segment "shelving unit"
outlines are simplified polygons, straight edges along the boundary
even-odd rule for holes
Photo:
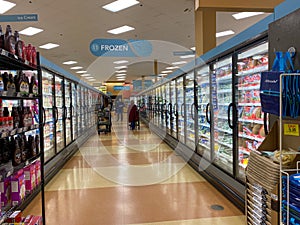
[[[8,158],[4,160],[3,157],[0,165],[1,177],[0,182],[4,182],[0,185],[6,190],[3,190],[1,202],[2,209],[0,217],[0,224],[4,223],[9,216],[16,210],[24,210],[28,204],[32,201],[35,196],[41,193],[41,204],[43,224],[46,224],[45,219],[45,209],[44,205],[45,201],[44,196],[44,146],[41,140],[43,139],[42,126],[43,115],[39,113],[34,123],[34,119],[27,120],[27,124],[9,131],[7,131],[0,133],[1,142],[7,143],[6,145],[2,145],[3,148],[8,148]],[[39,53],[37,53],[37,66],[12,54],[0,48],[0,71],[27,71],[25,76],[27,76],[30,70],[30,76],[37,76],[38,84],[38,94],[34,96],[32,94],[18,93],[8,96],[5,92],[1,93],[0,99],[4,101],[12,101],[17,102],[19,108],[31,107],[38,102],[38,112],[42,112],[42,99],[41,95],[42,91],[41,71],[39,63]],[[37,137],[33,139],[35,148],[32,146],[31,153],[27,152],[23,149],[25,138],[27,142],[27,134],[33,136]],[[7,146],[8,142],[9,141],[17,146],[16,142],[20,143],[20,150],[15,146],[15,156],[13,159],[13,149]],[[14,185],[16,189],[12,190],[10,185]],[[11,198],[5,193],[11,193]],[[30,182],[27,187],[27,180],[31,181]],[[32,112],[30,108],[30,114],[32,117]],[[32,73],[35,71],[36,75]]]

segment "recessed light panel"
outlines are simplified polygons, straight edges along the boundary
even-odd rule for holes
[[[65,65],[69,65],[76,64],[78,62],[74,61],[66,61],[62,63]]]
[[[15,6],[17,5],[14,3],[12,3],[8,1],[0,0],[0,14],[2,14],[8,11]]]
[[[137,4],[139,4],[139,1],[133,0],[119,0],[115,1],[106,5],[105,5],[101,7],[109,11],[113,12],[117,12],[122,10],[128,8]]]
[[[59,46],[58,44],[49,43],[44,45],[38,46],[41,48],[49,50],[50,49],[55,48]]]
[[[238,13],[231,15],[237,20],[238,20],[246,18],[255,16],[260,15],[265,13],[262,12],[240,12],[242,13]]]
[[[121,64],[128,63],[128,61],[126,60],[120,60],[118,61],[114,61],[114,64]]]
[[[135,29],[135,28],[132,27],[127,25],[125,25],[111,30],[109,30],[106,32],[113,34],[119,34],[131,31]]]
[[[184,55],[179,57],[183,59],[190,58],[194,58],[196,56],[193,54],[189,55]]]
[[[90,76],[90,74],[82,74],[79,76],[86,77]]]
[[[174,62],[171,64],[175,65],[179,65],[187,63],[186,61],[177,61],[179,62]]]
[[[235,32],[231,30],[226,30],[228,31],[224,31],[216,33],[216,36],[217,38],[220,37],[231,35],[236,33]]]
[[[126,66],[117,66],[119,67],[115,67],[115,69],[126,69],[128,67]]]
[[[41,29],[33,27],[29,27],[24,29],[20,31],[19,30],[19,34],[30,36],[32,36],[39,33],[43,31],[43,29]]]
[[[69,69],[75,70],[82,69],[84,67],[78,66],[74,67],[72,67]]]
[[[81,74],[79,73],[83,73],[83,74],[87,72],[88,71],[78,71],[75,73]]]

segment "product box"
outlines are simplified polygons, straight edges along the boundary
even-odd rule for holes
[[[25,196],[25,181],[24,170],[22,169],[20,170],[12,176],[11,181],[11,198],[12,204],[13,206],[18,205],[19,205]]]
[[[26,225],[43,225],[43,221],[41,216],[33,216],[33,217],[28,224],[27,222]]]
[[[36,186],[40,184],[41,182],[41,164],[40,160],[37,160],[35,163],[35,173],[36,183],[35,181]]]
[[[27,194],[31,193],[32,191],[36,186],[36,174],[35,163],[29,165],[24,168],[25,181],[25,185],[26,193]]]
[[[6,219],[7,224],[8,223],[20,223],[22,220],[22,214],[20,210],[18,210],[14,212]]]
[[[10,204],[11,200],[11,177],[9,177],[11,176],[7,177],[0,181],[0,185],[1,199],[1,206],[2,208],[5,207]]]

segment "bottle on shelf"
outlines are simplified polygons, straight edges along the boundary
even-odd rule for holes
[[[37,155],[36,143],[33,136],[31,135],[29,135],[28,138],[28,148],[29,152],[28,152],[30,157],[33,157]]]
[[[35,140],[34,138],[36,149],[36,154],[39,154],[40,150],[39,145],[40,147],[40,138],[38,132],[35,136]]]
[[[2,75],[3,87],[3,91],[7,91],[8,89],[8,84],[9,76],[7,72],[4,72]]]
[[[14,35],[15,37],[16,42],[15,47],[15,51],[17,56],[23,59],[25,59],[25,45],[23,41],[21,40],[20,40],[18,31],[15,31]]]
[[[11,72],[8,76],[7,92],[7,96],[14,96],[16,92],[16,86],[14,80],[14,78]]]
[[[32,46],[33,45],[29,44],[25,47],[26,51],[25,49],[26,53],[26,59],[28,62],[32,62]]]
[[[0,75],[0,94],[2,94],[4,90],[4,83],[2,75]]]
[[[4,36],[1,24],[0,26],[0,49],[4,49]]]
[[[11,138],[11,142],[12,158],[12,162],[13,166],[17,166],[18,165],[22,162],[21,151],[19,144],[19,141],[12,136]]]
[[[31,81],[29,87],[29,93],[30,93],[36,96],[37,94],[38,96],[38,86],[37,81],[35,75],[31,76]]]
[[[11,151],[9,139],[7,136],[6,138],[2,139],[0,139],[0,143],[2,150],[2,162],[5,163],[9,162],[9,161],[11,158]]]
[[[11,115],[13,119],[13,129],[15,129],[19,128],[20,124],[20,120],[19,111],[17,106],[13,106],[12,108],[12,112]]]
[[[14,54],[15,54],[15,48],[16,42],[15,38],[12,34],[12,30],[10,25],[7,25],[6,30],[5,36],[4,39],[4,44],[5,50],[6,50],[11,53]]]

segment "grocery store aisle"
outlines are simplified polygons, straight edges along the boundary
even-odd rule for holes
[[[220,225],[237,225],[244,224],[244,217],[240,211],[199,175],[154,134],[149,129],[142,125],[140,130],[133,131],[128,130],[126,122],[114,122],[112,133],[96,135],[90,138],[46,187],[46,207],[47,225],[60,225],[64,224],[81,225],[85,224],[98,225],[146,224],[175,225],[209,224]],[[39,199],[35,199],[25,211],[25,213],[40,214]],[[214,205],[223,206],[224,210],[214,210]]]

